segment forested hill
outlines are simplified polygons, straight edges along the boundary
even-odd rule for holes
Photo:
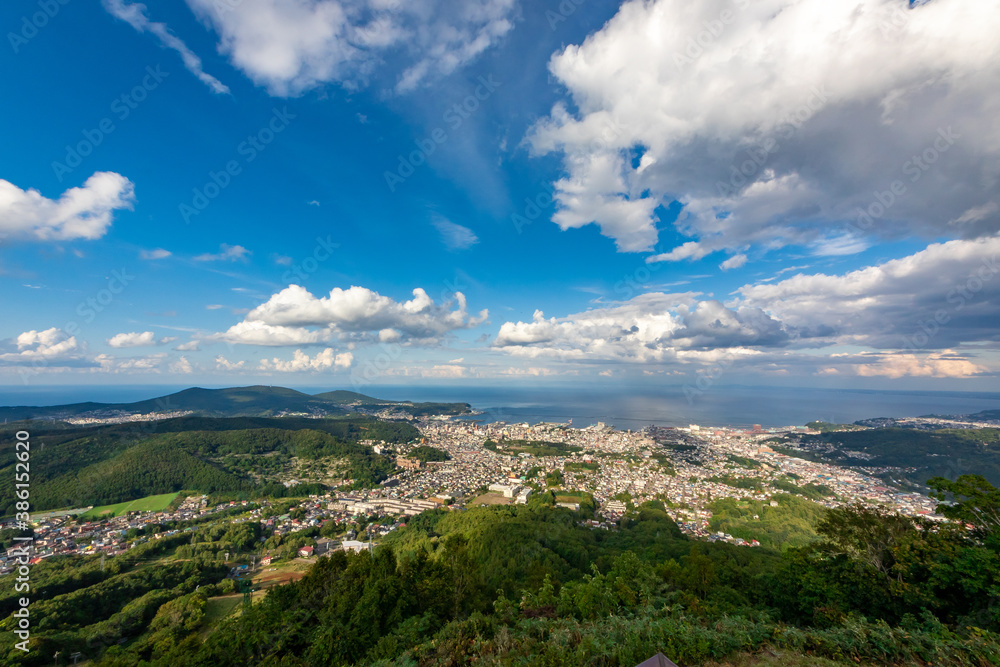
[[[376,485],[396,469],[391,458],[375,454],[370,447],[358,444],[358,440],[382,440],[394,443],[408,442],[420,436],[412,424],[364,419],[291,419],[186,417],[158,422],[90,427],[40,429],[32,431],[32,505],[35,510],[110,504],[182,489],[240,495],[284,495],[284,480],[312,481],[315,486],[350,478],[357,487]],[[15,453],[12,439],[0,445],[0,474],[14,476]],[[0,486],[0,515],[11,514],[14,501],[13,485]],[[307,463],[313,479],[298,472]]]
[[[0,407],[0,421],[12,421],[32,419],[66,419],[84,416],[107,416],[115,413],[132,414],[191,412],[201,416],[224,417],[248,416],[265,417],[301,413],[317,416],[334,416],[347,414],[354,408],[395,408],[416,417],[434,414],[464,414],[472,409],[467,403],[419,403],[383,400],[344,390],[311,395],[283,387],[267,386],[246,387],[215,389],[191,388],[162,397],[129,403],[102,403],[90,402],[53,406],[24,406]]]
[[[97,665],[149,664],[153,667],[368,665],[616,665],[630,667],[661,651],[679,664],[782,665],[996,665],[999,620],[986,592],[998,584],[996,544],[973,539],[963,530],[929,530],[907,518],[858,507],[835,509],[819,524],[822,542],[784,552],[688,541],[657,503],[646,503],[607,532],[578,526],[579,515],[533,497],[527,506],[476,508],[463,512],[427,512],[391,534],[372,555],[338,553],[319,559],[302,580],[271,591],[260,603],[231,616],[206,636],[199,632],[197,614],[187,626],[179,619],[164,632],[165,617],[143,636],[108,650]],[[886,526],[885,533],[869,530],[873,523]]]
[[[897,469],[896,476],[904,476],[921,485],[932,477],[940,476],[954,479],[957,475],[973,473],[981,475],[995,485],[1000,485],[1000,429],[943,429],[932,431],[891,428],[880,428],[857,431],[833,432],[801,437],[802,442],[805,447],[821,445],[823,456],[841,465],[860,465],[872,467],[891,467]],[[858,459],[852,452],[861,452],[866,458]]]
[[[96,403],[92,402],[46,407],[0,407],[0,418],[12,420],[52,418],[68,418],[103,412],[120,412],[132,414],[145,414],[159,412],[192,411],[205,416],[272,416],[287,412],[297,412],[331,414],[342,414],[347,412],[338,405],[294,390],[281,387],[254,386],[237,388],[214,389],[192,388],[162,397],[129,403]]]
[[[373,409],[386,408],[394,408],[416,417],[437,414],[457,415],[470,413],[472,409],[470,404],[462,403],[394,401],[379,399],[355,392],[344,390],[339,390],[317,394],[314,397],[330,401],[339,405]]]

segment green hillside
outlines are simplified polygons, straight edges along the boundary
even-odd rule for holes
[[[37,511],[71,506],[108,505],[185,489],[238,494],[283,495],[286,488],[279,482],[297,462],[313,471],[326,471],[331,476],[354,479],[359,486],[372,486],[396,470],[392,459],[374,454],[371,448],[357,444],[357,440],[370,439],[408,443],[420,434],[411,424],[362,419],[295,419],[187,417],[150,423],[32,430],[32,508]],[[15,461],[13,440],[0,443],[0,473],[13,478]],[[14,485],[0,486],[0,515],[11,514],[14,500]]]
[[[345,405],[349,404],[356,405],[378,405],[390,403],[392,401],[385,401],[378,399],[356,392],[345,390],[336,390],[313,395],[316,398],[324,400],[340,405]]]
[[[905,474],[906,478],[921,484],[933,477],[940,476],[952,479],[961,474],[973,473],[982,475],[994,485],[1000,484],[1000,429],[944,429],[932,431],[886,428],[847,432],[834,432],[802,437],[803,444],[822,443],[834,445],[837,449],[832,455],[825,455],[841,464],[877,467],[886,466],[918,469]],[[843,454],[843,450],[864,452],[874,458],[860,461]]]
[[[441,414],[450,415],[466,414],[471,412],[471,405],[467,403],[393,401],[374,398],[363,394],[345,390],[337,390],[314,395],[315,397],[329,401],[338,405],[351,405],[371,409],[383,407],[392,407],[416,417]]]
[[[350,391],[340,390],[311,395],[283,387],[259,385],[255,386],[217,389],[191,388],[162,397],[129,403],[102,403],[90,402],[53,406],[24,406],[0,407],[0,421],[12,421],[38,419],[67,419],[91,413],[114,412],[141,414],[156,412],[191,411],[201,416],[220,417],[236,417],[241,416],[272,417],[289,413],[303,413],[320,416],[342,416],[347,414],[351,405],[366,408],[394,407],[415,417],[439,414],[457,415],[470,412],[472,407],[465,403],[419,403],[383,400]]]
[[[71,417],[97,411],[122,411],[132,413],[183,411],[193,411],[204,416],[274,416],[284,412],[328,413],[343,414],[344,410],[337,404],[287,388],[266,386],[215,389],[192,388],[162,397],[129,403],[96,403],[92,402],[46,407],[0,407],[0,419],[14,420]]]

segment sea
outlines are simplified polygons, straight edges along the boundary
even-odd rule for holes
[[[487,422],[570,422],[578,428],[602,422],[620,429],[638,430],[650,425],[671,426],[703,425],[744,427],[758,424],[765,428],[802,425],[812,420],[846,424],[865,418],[918,416],[930,414],[968,414],[990,409],[1000,409],[1000,392],[894,391],[788,387],[713,386],[695,395],[679,386],[632,387],[575,385],[571,386],[471,386],[369,385],[361,392],[382,399],[470,403],[478,413],[470,418]],[[57,405],[80,402],[129,402],[158,397],[187,388],[175,385],[122,385],[114,386],[50,386],[0,387],[0,405]],[[339,387],[293,387],[307,393],[317,393]]]

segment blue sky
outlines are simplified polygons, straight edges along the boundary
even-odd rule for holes
[[[189,0],[185,3],[4,2],[0,123],[0,279],[5,317],[0,325],[0,382],[7,384],[111,383],[280,384],[364,387],[368,383],[497,382],[759,383],[818,386],[995,389],[1000,301],[998,175],[1000,132],[989,114],[1000,103],[999,9],[938,0],[913,8],[898,0],[852,0],[839,9],[814,0],[723,0],[700,3],[486,0],[466,4],[380,0]]]

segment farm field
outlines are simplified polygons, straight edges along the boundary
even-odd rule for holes
[[[506,498],[501,494],[496,492],[489,492],[470,501],[468,504],[471,507],[482,505],[509,505],[513,499]]]
[[[79,516],[84,520],[89,520],[119,516],[131,511],[164,511],[177,496],[179,492],[149,496],[131,501],[110,505],[95,507]]]

